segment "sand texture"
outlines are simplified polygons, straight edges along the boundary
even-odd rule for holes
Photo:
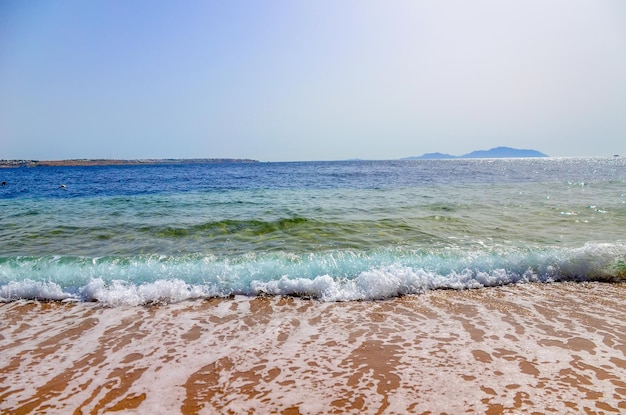
[[[332,303],[282,297],[213,299],[158,306],[105,308],[96,303],[80,304],[17,302],[0,304],[0,413],[15,414],[53,413],[64,414],[134,413],[233,414],[308,414],[341,413],[377,414],[468,413],[626,413],[626,285],[603,283],[559,283],[523,285],[464,291],[437,291],[385,301]]]

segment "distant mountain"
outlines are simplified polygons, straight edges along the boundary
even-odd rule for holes
[[[450,159],[457,158],[457,156],[453,156],[453,155],[436,152],[434,153],[427,153],[421,156],[417,157],[410,157],[407,159]]]
[[[540,157],[547,157],[549,156],[536,150],[526,149],[516,149],[508,147],[496,147],[489,150],[478,150],[461,156],[457,156],[440,153],[427,153],[421,156],[417,156],[405,158],[405,159],[410,160],[441,159],[456,159],[479,158],[517,158]]]
[[[549,157],[545,154],[535,150],[525,149],[517,149],[506,147],[498,147],[488,150],[484,150],[474,151],[470,153],[464,155],[459,158],[504,158],[545,157]]]

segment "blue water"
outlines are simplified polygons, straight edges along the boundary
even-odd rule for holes
[[[620,281],[626,277],[626,165],[623,158],[603,159],[537,159],[313,162],[291,163],[211,164],[20,168],[0,170],[0,213],[0,301],[11,301],[19,298],[101,302],[109,305],[175,301],[216,296],[274,294],[296,295],[327,300],[379,299],[440,288],[473,288],[531,281],[590,280]]]

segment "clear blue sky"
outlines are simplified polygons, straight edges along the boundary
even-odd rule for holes
[[[607,156],[626,153],[626,2],[622,0],[538,0],[513,1],[417,0],[181,1],[135,0],[1,0],[0,5],[0,159],[154,158],[233,157],[266,161],[399,158],[437,151],[456,154],[499,146],[536,149],[553,156]]]

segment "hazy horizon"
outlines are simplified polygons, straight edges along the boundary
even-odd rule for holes
[[[6,1],[0,2],[0,159],[64,160],[69,159],[234,158],[270,161],[340,160],[350,159],[391,160],[437,152],[459,155],[500,146],[536,150],[554,157],[608,157],[626,152],[626,3],[619,0],[573,0],[502,2],[494,0],[462,1],[300,1],[237,2],[193,1],[182,3],[163,1]]]
[[[0,159],[8,161],[26,161],[49,162],[78,161],[82,160],[95,161],[101,160],[120,161],[173,160],[231,160],[242,161],[249,160],[255,162],[294,163],[305,162],[319,162],[366,161],[381,161],[420,160],[424,161],[428,160],[481,159],[479,158],[492,159],[521,158],[579,159],[597,159],[623,157],[623,155],[618,154],[595,156],[555,156],[539,151],[541,150],[527,148],[523,149],[507,147],[508,146],[499,146],[489,149],[476,149],[466,153],[460,154],[447,153],[436,151],[406,156],[390,159],[368,158],[354,158],[332,159],[317,160],[313,159],[273,160],[261,160],[243,157],[184,157],[180,158],[166,157],[148,157],[126,158],[91,158],[81,157],[57,159],[35,159],[31,158],[9,159]],[[537,151],[545,154],[542,156],[513,156],[509,157],[497,155],[490,157],[484,157],[470,156],[471,153],[482,152],[488,152],[502,147],[505,147],[512,150],[525,151]],[[452,158],[447,159],[429,158],[429,156],[436,155],[450,156]]]

